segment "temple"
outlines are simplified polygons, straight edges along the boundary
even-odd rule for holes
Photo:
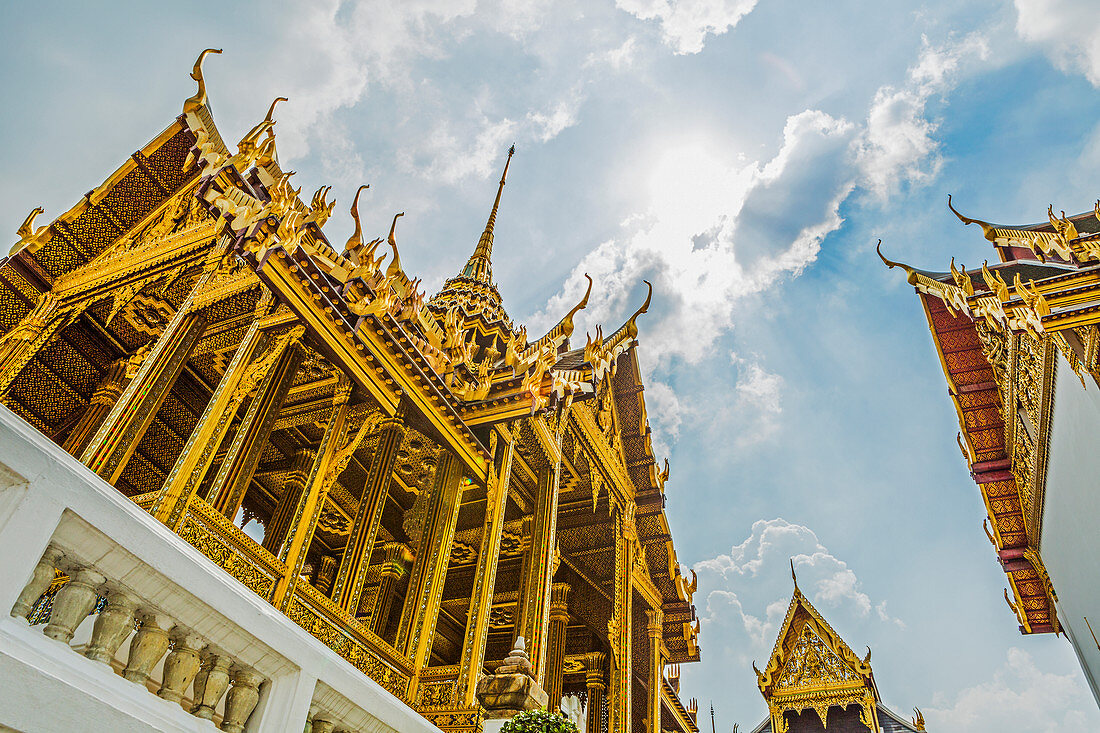
[[[1022,634],[1052,633],[1065,635],[1075,649],[1091,689],[1099,702],[1100,649],[1094,631],[1100,612],[1100,570],[1095,563],[1081,561],[1095,553],[1095,529],[1100,518],[1100,499],[1094,485],[1100,458],[1092,443],[1100,427],[1100,201],[1093,211],[1071,217],[1048,206],[1046,222],[1023,226],[995,225],[960,214],[948,196],[948,208],[965,225],[977,224],[997,259],[990,265],[988,248],[974,256],[985,261],[980,268],[967,269],[952,258],[947,272],[924,271],[880,256],[888,267],[903,270],[923,309],[959,424],[957,441],[986,507],[984,530],[1008,579],[1003,598]]]
[[[864,658],[857,656],[802,593],[794,578],[794,592],[772,654],[763,672],[754,666],[760,691],[768,705],[769,715],[751,733],[820,733],[826,730],[848,733],[914,733],[925,730],[923,715],[917,708],[912,722],[907,722],[882,704],[870,664],[870,648]]]
[[[121,729],[191,730],[190,715],[212,720],[224,730],[482,730],[477,684],[499,666],[521,638],[549,708],[575,711],[584,731],[696,731],[694,705],[679,698],[679,664],[699,660],[694,580],[682,575],[665,513],[668,467],[655,464],[637,355],[639,324],[650,298],[617,327],[573,347],[574,319],[595,285],[546,334],[532,335],[509,318],[491,273],[495,231],[512,148],[485,226],[462,270],[429,298],[401,264],[399,212],[383,237],[369,237],[353,200],[354,233],[344,246],[331,244],[323,230],[335,207],[324,187],[307,200],[279,164],[275,134],[277,102],[232,150],[214,123],[202,71],[207,50],[192,70],[199,89],[172,123],[67,211],[41,227],[31,212],[0,269],[0,584],[8,603],[0,632],[24,651],[4,662],[70,685],[67,704],[92,716],[107,693]],[[12,689],[0,694],[0,707],[48,729],[63,729],[61,709],[29,709]],[[126,692],[135,681],[175,707]]]

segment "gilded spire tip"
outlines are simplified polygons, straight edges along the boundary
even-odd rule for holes
[[[987,222],[971,218],[961,214],[952,204],[952,195],[948,193],[948,206],[951,211],[964,225],[977,224],[981,227],[986,238],[992,241],[994,237],[992,233],[993,229],[992,225]]]

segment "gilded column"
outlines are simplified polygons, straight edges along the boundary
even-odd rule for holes
[[[441,448],[437,454],[437,465],[418,553],[412,568],[399,630],[397,648],[411,658],[415,669],[419,670],[428,665],[444,583],[460,507],[462,467],[458,458],[449,449]]]
[[[170,391],[191,353],[201,337],[207,325],[205,313],[193,311],[191,306],[196,293],[206,281],[201,279],[171,319],[136,373],[112,408],[81,456],[81,461],[109,483],[115,484]]]
[[[383,420],[377,430],[377,446],[369,466],[361,500],[353,522],[331,595],[334,602],[353,616],[357,614],[367,568],[381,519],[397,457],[397,453],[407,429],[398,416]]]
[[[173,530],[177,530],[183,521],[187,506],[204,479],[219,445],[225,437],[239,407],[249,393],[259,385],[286,347],[304,334],[304,327],[299,326],[272,337],[261,329],[259,320],[254,320],[237,349],[225,372],[149,512]]]
[[[5,396],[19,373],[41,348],[51,339],[54,334],[74,321],[88,304],[82,303],[75,307],[62,308],[59,298],[52,293],[45,293],[40,296],[36,305],[21,321],[5,334],[0,335],[0,397]]]
[[[613,616],[608,623],[608,641],[612,649],[611,668],[609,729],[616,731],[628,731],[631,725],[632,695],[631,673],[632,665],[632,585],[631,574],[637,537],[634,521],[635,504],[632,500],[629,504],[617,506],[615,512],[615,579]]]
[[[384,559],[380,575],[380,581],[374,609],[370,621],[371,630],[380,637],[384,635],[391,610],[398,583],[405,574],[405,559],[410,552],[404,544],[397,542],[387,542],[384,546]]]
[[[257,393],[249,405],[207,495],[207,500],[220,512],[232,521],[238,512],[274,426],[276,418],[295,378],[302,356],[301,349],[292,343],[285,349],[264,377]]]
[[[295,509],[291,523],[292,528],[277,550],[273,554],[286,565],[286,571],[277,583],[272,596],[273,605],[285,612],[294,596],[294,589],[303,569],[305,559],[330,487],[336,477],[331,475],[338,454],[343,446],[347,424],[347,404],[351,391],[351,385],[342,372],[333,397],[333,406],[323,435],[306,482],[306,487]]]
[[[557,472],[554,466],[548,466],[539,471],[531,529],[531,542],[526,560],[520,596],[522,607],[521,617],[517,625],[517,635],[524,637],[532,664],[537,673],[538,682],[545,687],[546,655],[544,651],[549,615],[549,602],[553,557],[556,542],[557,494]]]
[[[141,351],[133,357],[120,359],[111,364],[103,376],[80,419],[69,433],[63,445],[64,450],[74,455],[79,455],[120,397],[126,384],[136,371],[145,355]],[[136,356],[138,361],[133,362]]]
[[[551,589],[546,675],[546,683],[544,687],[548,694],[548,710],[554,711],[559,709],[562,696],[566,634],[569,619],[568,606],[568,595],[571,587],[566,583],[553,583]]]
[[[606,659],[605,653],[599,652],[589,652],[584,656],[585,675],[587,691],[586,716],[586,733],[602,733],[602,720],[606,704],[605,695],[606,691],[605,674],[604,670]]]
[[[295,453],[291,469],[283,478],[282,491],[272,516],[265,528],[263,546],[273,554],[277,554],[291,530],[293,518],[302,499],[313,460],[313,452],[309,449],[301,449]]]
[[[661,690],[663,682],[664,667],[662,652],[663,630],[663,614],[661,608],[647,609],[647,629],[649,641],[649,670],[647,716],[650,731],[660,731],[661,711]]]
[[[481,543],[476,566],[466,629],[460,661],[460,671],[458,681],[458,695],[463,705],[472,706],[476,701],[476,685],[482,674],[489,627],[489,618],[495,587],[515,443],[515,434],[505,430],[499,433],[507,442],[498,471],[490,472],[490,484],[487,496]],[[490,440],[495,441],[498,432],[492,432]]]

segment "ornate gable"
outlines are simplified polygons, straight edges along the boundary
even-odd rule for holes
[[[790,727],[789,713],[798,714],[811,707],[817,714],[823,726],[827,725],[829,709],[835,707],[845,710],[850,706],[859,706],[859,720],[871,731],[880,731],[877,719],[878,695],[870,665],[870,652],[861,660],[832,628],[801,592],[796,581],[792,600],[775,646],[764,672],[756,668],[759,688],[767,701],[774,733],[787,733]]]

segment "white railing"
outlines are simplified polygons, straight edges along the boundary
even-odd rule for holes
[[[10,411],[0,405],[0,611],[0,650],[0,724],[23,731],[138,730],[301,733],[308,724],[314,731],[439,731],[422,717],[225,572]]]

